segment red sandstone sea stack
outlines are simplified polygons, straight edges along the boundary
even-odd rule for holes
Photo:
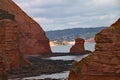
[[[118,20],[113,24],[109,27],[101,31],[100,33],[96,34],[95,41],[96,42],[95,51],[87,57],[84,58],[74,66],[76,67],[74,68],[70,71],[69,80],[120,80],[120,19]]]
[[[11,14],[13,14],[15,17],[15,19],[17,23],[19,31],[19,33],[18,33],[20,38],[19,41],[19,45],[20,51],[21,53],[34,55],[35,54],[40,54],[51,53],[51,51],[48,38],[46,37],[45,33],[39,24],[37,23],[23,11],[11,0],[0,0],[0,9],[7,11]]]
[[[77,38],[75,39],[75,43],[70,49],[70,53],[78,53],[79,54],[87,52],[86,51],[84,47],[84,44],[85,40],[81,38]]]

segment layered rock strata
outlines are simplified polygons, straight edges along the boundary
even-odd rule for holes
[[[0,54],[0,80],[7,80],[8,79],[7,76],[7,70],[5,62],[1,53]]]
[[[8,13],[8,12],[1,9],[0,10],[0,80],[7,80],[7,72],[10,71],[22,68],[23,67],[28,67],[30,64],[30,62],[25,59],[23,54],[21,52],[20,54],[19,39],[19,30],[17,24],[15,20],[15,16],[11,14]]]
[[[9,67],[14,68],[12,67],[17,68],[18,67],[20,63],[19,62],[19,55],[20,57],[19,53],[18,49],[19,51],[18,46],[18,28],[16,23],[8,19],[3,19],[5,20],[0,20],[0,54],[3,55],[4,58],[2,58],[7,60],[5,61],[9,61],[9,65],[10,63]]]
[[[13,14],[15,17],[15,19],[17,23],[19,31],[19,38],[20,36],[19,45],[21,53],[34,55],[35,54],[40,54],[51,53],[51,50],[49,45],[49,41],[45,34],[45,33],[39,24],[37,23],[23,11],[11,0],[0,0],[0,9],[8,11],[8,13]]]
[[[18,41],[19,43],[19,34],[18,34],[19,32],[17,24],[13,21],[9,19],[2,19],[4,20],[0,20],[0,53],[1,59],[4,63],[3,64],[5,64],[6,67],[3,67],[8,70],[19,69],[21,67],[26,67],[30,65],[30,63],[25,59],[23,54],[21,53],[20,52],[19,45]],[[0,66],[2,64],[2,63],[1,62]]]
[[[113,24],[109,27],[103,30],[97,34],[96,33],[95,42],[96,42],[95,51],[93,53],[86,57],[81,60],[80,62],[76,63],[74,68],[70,71],[69,80],[120,80],[120,19],[118,20]]]

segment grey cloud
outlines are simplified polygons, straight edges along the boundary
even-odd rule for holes
[[[21,6],[24,11],[28,13],[32,18],[37,19],[37,22],[41,24],[44,30],[50,30],[63,29],[75,27],[92,27],[107,26],[111,24],[111,22],[113,22],[120,17],[120,13],[119,9],[120,7],[117,1],[119,0],[48,0],[48,2],[45,1],[47,0],[14,0],[15,2]],[[44,21],[42,21],[38,19],[42,19]]]

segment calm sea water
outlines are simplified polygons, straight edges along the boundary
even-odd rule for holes
[[[46,78],[56,79],[63,80],[67,80],[67,79],[69,75],[69,71],[63,71],[65,72],[58,73],[48,74],[44,74],[39,76],[27,77],[20,80],[38,80],[43,79],[44,80]],[[87,53],[86,55],[82,55],[72,56],[59,56],[46,58],[43,59],[57,60],[66,60],[64,61],[68,60],[66,61],[73,60],[80,61],[80,60],[88,55]],[[71,64],[70,63],[70,65],[71,65]]]
[[[41,76],[27,77],[20,80],[36,80],[48,78],[54,79],[67,80],[69,73],[69,71],[65,71],[60,73],[46,74],[40,75]],[[46,59],[55,60],[74,60],[79,61],[83,58],[87,56],[88,54],[84,55],[81,55],[77,56],[79,55],[75,56],[71,55],[73,56],[59,56],[46,58]],[[71,47],[73,46],[71,45],[59,45],[57,46],[52,46],[51,48],[53,53],[54,52],[69,52]],[[94,51],[95,43],[85,43],[85,49],[87,50]]]
[[[65,56],[58,56],[46,58],[43,59],[54,60],[59,60],[68,61],[72,60],[79,61],[84,57],[88,56],[88,54],[84,55],[76,55],[78,56],[71,55],[67,56],[69,55]]]
[[[52,52],[69,52],[71,47],[73,46],[71,45],[59,45],[55,46],[52,46],[51,48]],[[85,49],[87,50],[94,51],[95,45],[95,43],[85,43]]]

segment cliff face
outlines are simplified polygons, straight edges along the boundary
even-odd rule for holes
[[[7,72],[5,63],[1,53],[0,51],[0,80],[7,80]]]
[[[0,56],[1,54],[4,58],[2,59],[6,59],[6,62],[11,61],[9,63],[9,67],[14,68],[18,68],[18,67],[20,63],[19,62],[19,58],[20,54],[19,56],[18,45],[18,28],[16,23],[8,19],[2,19],[4,20],[0,20]]]
[[[95,40],[96,44],[95,49],[95,51],[87,57],[82,59],[81,61],[76,64],[74,69],[72,69],[69,76],[69,80],[120,80],[120,18],[118,21],[113,24],[109,27],[103,30],[99,33],[96,35]]]
[[[71,47],[70,52],[73,53],[84,53],[85,51],[84,44],[85,40],[81,38],[76,38],[75,40],[75,44]]]
[[[7,71],[10,70],[18,69],[22,66],[26,66],[27,64],[25,60],[22,55],[22,54],[19,53],[18,40],[18,28],[17,24],[13,21],[9,19],[3,19],[1,20],[0,21],[0,80],[7,80]],[[24,64],[20,64],[22,63],[24,62]]]
[[[19,46],[19,42],[18,44],[19,40],[19,32],[18,27],[16,23],[16,22],[13,21],[9,19],[2,19],[4,20],[0,20],[0,58],[1,56],[0,61],[1,63],[0,64],[1,67],[3,67],[3,69],[9,70],[17,69],[21,67],[26,67],[31,64],[29,64],[29,63],[24,57],[22,53],[20,53]],[[1,65],[5,65],[3,66],[1,66]],[[6,70],[2,70],[4,71]],[[1,70],[0,72],[2,72]]]
[[[15,16],[15,19],[17,23],[19,31],[19,33],[18,33],[20,38],[18,39],[20,39],[19,42],[20,52],[26,54],[38,54],[47,53],[51,53],[51,50],[49,45],[49,41],[45,34],[45,33],[42,29],[40,25],[39,25],[31,18],[24,12],[11,0],[0,0],[0,9],[6,10],[7,11]]]
[[[7,80],[7,72],[8,70],[12,70],[19,69],[21,67],[27,67],[29,64],[27,60],[22,56],[24,55],[20,53],[19,48],[19,30],[17,24],[15,20],[14,15],[8,13],[8,12],[1,9],[0,10],[0,80]]]

